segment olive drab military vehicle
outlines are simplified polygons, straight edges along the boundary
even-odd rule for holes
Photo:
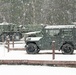
[[[14,40],[20,40],[22,38],[22,34],[20,30],[19,29],[16,24],[4,22],[2,23],[0,23],[0,39],[1,43],[2,41],[6,41],[5,40],[8,35],[11,41],[13,36],[14,38]]]
[[[25,37],[25,44],[26,42],[25,48],[26,46],[26,52],[29,54],[35,54],[39,53],[40,50],[52,50],[52,42],[55,41],[55,49],[60,51],[61,50],[63,54],[73,54],[74,50],[75,48],[76,50],[76,26],[74,25],[48,25],[50,26],[47,25],[43,27],[41,31],[40,32],[40,37],[39,35],[37,36],[36,36],[32,37],[34,36],[29,37],[29,35],[26,39]]]

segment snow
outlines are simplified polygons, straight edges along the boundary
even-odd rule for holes
[[[62,75],[60,74],[65,75],[76,75],[76,68],[60,67],[56,67],[46,66],[39,66],[25,65],[0,65],[0,74],[3,75],[52,75],[50,74],[55,75]]]
[[[3,45],[0,45],[0,60],[12,60],[10,59],[15,60],[52,60],[53,55],[52,54],[52,50],[42,50],[38,53],[40,54],[28,54],[27,55],[26,50],[10,50],[8,53],[8,51],[5,47],[4,48],[5,44],[1,44]],[[55,56],[55,60],[68,61],[76,61],[76,51],[75,49],[74,54],[70,55],[69,54],[67,55],[62,54],[61,51],[56,50],[55,52],[56,52]],[[25,48],[25,43],[21,44],[15,44],[14,47],[17,48]],[[10,45],[10,48],[12,48],[12,45]]]
[[[46,26],[45,29],[60,29],[63,28],[61,29],[66,28],[74,28],[76,26],[74,25],[53,25],[49,26]]]
[[[48,75],[46,74],[51,75],[51,74],[54,75],[59,75],[57,74],[61,75],[59,74],[68,75],[76,75],[76,68],[66,67],[60,67],[46,66],[31,65],[0,65],[0,74],[3,75],[31,75],[29,74],[34,75]],[[21,50],[23,51],[19,50],[15,51],[16,50],[12,50],[8,52],[8,50],[3,46],[6,44],[2,43],[4,44],[0,45],[0,60],[12,60],[12,59],[16,60],[21,59],[19,60],[23,59],[21,60],[26,59],[32,60],[30,59],[35,60],[52,60],[52,51],[51,50],[45,51],[47,50],[43,51],[40,51],[40,53],[35,55],[31,54],[27,54],[25,50]],[[69,61],[70,59],[70,61],[74,60],[72,61],[76,60],[75,57],[76,59],[76,50],[73,55],[64,55],[60,53],[62,52],[56,51],[55,60],[65,60],[63,61],[68,60]],[[25,46],[25,44],[16,44],[15,47],[20,47],[20,48]],[[12,47],[12,46],[13,45],[9,46]]]
[[[35,31],[33,32],[29,32],[25,34],[27,35],[39,33],[41,32],[39,31]]]
[[[26,41],[38,41],[43,37],[28,37],[27,36]]]

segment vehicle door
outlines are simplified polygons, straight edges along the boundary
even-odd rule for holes
[[[74,39],[73,39],[75,47],[76,50],[76,28],[74,28],[73,31],[73,35]]]
[[[66,28],[62,30],[62,41],[65,41],[63,42],[68,41],[73,41],[74,37],[72,36],[74,35],[73,32],[73,28]]]
[[[43,40],[42,40],[44,48],[47,49],[52,49],[52,41],[56,41],[55,42],[57,46],[60,41],[59,37],[60,35],[60,30],[58,29],[48,29],[45,31],[45,35],[43,36]]]

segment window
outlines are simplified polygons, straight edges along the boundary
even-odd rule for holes
[[[60,31],[58,30],[46,30],[46,33],[50,35],[50,36],[54,36],[59,34]]]
[[[62,35],[67,36],[72,36],[72,29],[65,29],[62,31]]]

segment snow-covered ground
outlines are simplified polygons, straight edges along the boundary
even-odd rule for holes
[[[4,46],[4,44],[3,44],[1,45],[0,46],[0,61],[1,59],[5,60],[9,60],[7,59],[11,60],[11,59],[15,60],[19,59],[17,60],[21,59],[19,60],[23,59],[22,60],[24,59],[31,60],[52,60],[52,50],[50,50],[40,51],[39,54],[28,54],[27,55],[26,50],[10,50],[8,53],[8,51]],[[56,49],[55,60],[62,60],[67,61],[65,60],[70,61],[76,61],[76,50],[75,50],[73,55],[64,55],[60,53],[62,52],[60,52],[57,50]],[[24,48],[25,44],[15,44],[15,48]],[[9,46],[12,47],[12,46],[13,45]]]
[[[62,75],[60,74],[65,75],[76,75],[76,68],[66,67],[58,67],[48,66],[44,66],[30,65],[0,65],[0,74],[3,75],[52,75],[50,74],[55,75],[59,75],[57,74]],[[45,51],[40,51],[40,53],[38,54],[34,54],[36,55],[30,54],[32,55],[27,54],[25,50],[21,50],[23,51],[19,50],[15,51],[16,50],[12,50],[8,52],[8,51],[4,46],[4,44],[3,44],[1,45],[0,46],[0,60],[8,60],[9,59],[10,60],[15,59],[13,60],[21,59],[19,60],[24,59],[39,60],[52,60],[52,51],[51,50]],[[60,53],[62,52],[56,51],[55,60],[64,60],[73,61],[71,60],[76,61],[76,50],[73,55],[64,55]],[[18,44],[14,46],[17,47],[21,48],[25,46],[25,44]],[[12,47],[11,45],[10,47]]]
[[[37,66],[27,65],[29,66],[25,65],[0,65],[0,75],[76,75],[76,68],[72,68],[62,67],[58,67],[44,66]]]

